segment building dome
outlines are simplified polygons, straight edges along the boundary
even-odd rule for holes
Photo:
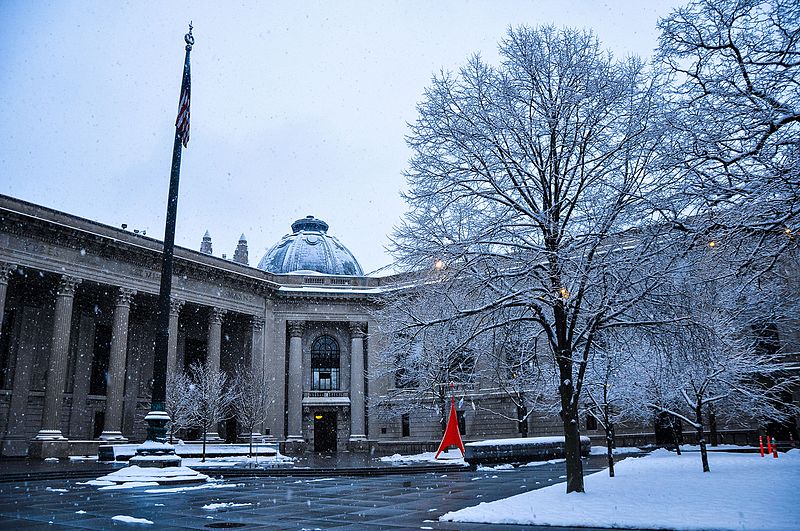
[[[316,272],[321,274],[363,276],[362,269],[352,253],[336,238],[327,234],[328,224],[311,216],[296,221],[291,225],[292,233],[285,236],[266,253],[257,266],[261,270],[278,274],[283,274],[299,272],[304,273]]]

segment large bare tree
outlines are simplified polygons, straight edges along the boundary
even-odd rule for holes
[[[584,491],[579,435],[578,412],[588,358],[598,333],[610,327],[642,325],[653,319],[633,311],[657,289],[664,269],[670,267],[667,250],[680,240],[663,236],[662,202],[672,190],[663,173],[652,171],[661,143],[659,88],[639,59],[615,60],[602,50],[593,34],[564,28],[512,28],[500,45],[501,64],[493,68],[476,55],[457,72],[436,75],[418,107],[419,116],[407,139],[414,154],[407,173],[409,213],[392,238],[399,263],[410,269],[441,269],[444,274],[438,285],[470,293],[445,315],[418,318],[415,326],[428,329],[450,320],[477,319],[488,330],[513,323],[526,342],[538,336],[558,375],[558,399],[566,444],[567,492]]]

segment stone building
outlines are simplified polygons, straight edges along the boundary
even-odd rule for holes
[[[213,255],[210,233],[206,232],[199,251],[176,247],[168,351],[168,370],[180,370],[197,361],[210,363],[229,373],[240,363],[265,373],[270,385],[269,418],[260,431],[262,436],[281,443],[287,452],[365,451],[375,446],[380,451],[431,449],[441,436],[440,418],[423,410],[397,418],[381,418],[368,412],[369,397],[386,393],[394,378],[367,379],[370,366],[376,366],[382,340],[372,315],[374,296],[395,285],[398,278],[365,276],[354,255],[336,238],[329,234],[326,222],[310,216],[292,223],[292,230],[266,253],[256,267],[250,267],[246,237],[240,237],[232,260]],[[100,443],[144,440],[152,379],[156,305],[159,289],[161,242],[136,232],[108,226],[0,194],[0,456],[60,456],[94,453]],[[560,434],[558,417],[543,414],[517,423],[517,409],[489,391],[491,384],[466,391],[467,402],[491,401],[490,408],[462,408],[458,416],[465,439]],[[238,437],[234,420],[221,425],[219,435],[229,441]],[[507,408],[503,416],[487,414]]]

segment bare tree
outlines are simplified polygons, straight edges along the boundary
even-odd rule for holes
[[[168,377],[166,387],[167,391],[165,405],[165,412],[170,416],[169,429],[169,443],[173,443],[174,434],[180,430],[192,426],[193,414],[196,403],[196,390],[192,381],[184,371],[178,372],[171,372]]]
[[[566,29],[522,27],[511,31],[500,45],[501,66],[494,68],[475,56],[456,74],[444,73],[434,78],[418,108],[419,116],[407,140],[414,153],[408,173],[410,211],[394,236],[394,250],[400,264],[417,271],[443,262],[447,276],[441,282],[476,295],[473,299],[459,301],[447,317],[420,316],[415,326],[423,329],[462,319],[475,319],[489,331],[505,322],[517,324],[529,338],[540,335],[558,375],[558,398],[566,444],[567,492],[584,491],[578,415],[586,368],[596,335],[607,327],[644,325],[648,319],[634,321],[632,311],[661,282],[659,273],[670,261],[662,258],[679,240],[661,238],[664,227],[658,206],[666,190],[665,175],[651,171],[662,140],[658,126],[659,88],[638,59],[616,61],[603,51],[592,34]]]
[[[695,271],[695,275],[674,283],[674,289],[679,298],[678,311],[690,318],[670,327],[659,330],[660,340],[650,342],[651,347],[642,352],[637,362],[644,372],[655,373],[643,399],[653,411],[664,412],[687,423],[696,430],[704,473],[709,471],[706,442],[706,420],[711,406],[733,420],[780,421],[793,417],[798,411],[796,405],[785,403],[785,395],[800,384],[800,367],[787,352],[782,352],[776,337],[769,336],[769,346],[764,345],[764,328],[772,329],[781,318],[781,301],[774,300],[770,289],[747,289],[748,283],[737,288],[728,276],[721,282],[703,278],[702,271]]]
[[[247,436],[249,441],[249,448],[248,457],[252,457],[253,449],[253,439],[258,427],[268,419],[268,407],[269,397],[268,390],[270,384],[264,372],[254,372],[251,367],[244,365],[238,365],[235,370],[233,381],[233,393],[235,397],[232,402],[232,409],[237,421],[237,424]]]
[[[789,248],[797,248],[797,233],[800,220],[800,6],[795,0],[694,0],[661,21],[660,56],[675,78],[673,129],[676,133],[678,152],[676,158],[690,186],[685,189],[689,205],[682,205],[682,214],[693,213],[678,223],[705,238],[746,247],[748,252],[741,254],[741,267],[752,273],[772,269],[774,261],[760,259],[764,255],[777,259]]]
[[[615,435],[616,426],[626,419],[637,416],[630,410],[638,408],[636,388],[639,376],[633,362],[634,354],[628,346],[637,330],[625,330],[620,334],[608,334],[598,340],[589,360],[585,385],[588,401],[586,412],[594,418],[604,431],[605,437],[609,477],[615,477],[613,450],[616,446]]]
[[[370,406],[375,415],[385,418],[391,418],[414,411],[431,410],[437,414],[444,431],[452,393],[467,393],[479,379],[478,357],[483,350],[478,343],[483,340],[473,333],[475,326],[470,320],[450,321],[444,319],[457,305],[456,300],[464,293],[438,291],[444,286],[433,277],[431,282],[423,282],[401,292],[394,292],[379,302],[382,309],[375,313],[379,328],[388,339],[371,371],[371,378],[382,378],[388,380],[388,393],[373,399]],[[437,321],[434,325],[419,327],[420,319]]]
[[[195,390],[195,404],[192,421],[193,425],[201,428],[203,441],[202,452],[202,461],[205,461],[206,453],[207,436],[209,431],[216,431],[217,425],[228,417],[230,404],[235,399],[235,395],[229,387],[228,377],[221,371],[206,364],[194,363],[189,367],[189,375]]]

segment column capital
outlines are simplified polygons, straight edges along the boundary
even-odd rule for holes
[[[17,265],[0,262],[0,284],[7,284],[10,276],[13,271],[17,269]]]
[[[74,296],[77,287],[82,281],[82,279],[68,275],[62,275],[59,281],[57,292],[57,296],[66,296],[70,297]]]
[[[209,324],[221,324],[224,316],[228,312],[225,309],[217,307],[211,307],[209,313]]]
[[[170,297],[170,316],[178,316],[180,312],[186,301],[174,297]]]
[[[250,316],[250,327],[253,332],[259,332],[263,331],[265,324],[265,319],[261,317],[257,316]]]
[[[286,321],[289,329],[289,333],[290,337],[301,337],[305,326],[305,321]]]
[[[366,328],[366,323],[362,322],[349,322],[349,327],[351,335],[351,338],[364,338],[366,334],[365,330]]]
[[[130,306],[131,302],[133,298],[137,293],[136,289],[121,287],[118,289],[116,301],[116,306]]]

